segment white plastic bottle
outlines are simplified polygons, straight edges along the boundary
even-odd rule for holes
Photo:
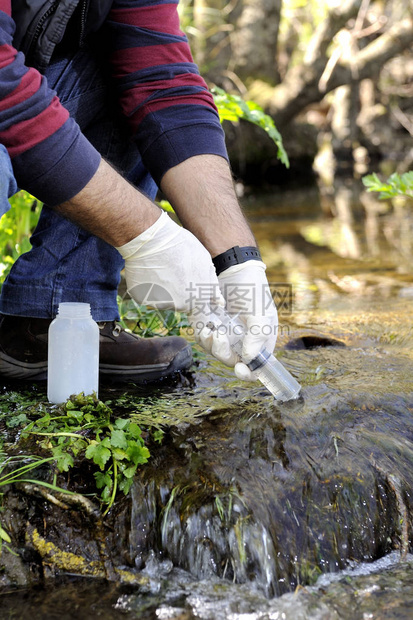
[[[91,318],[90,303],[63,302],[59,304],[58,315],[49,326],[48,345],[48,401],[57,404],[66,401],[71,395],[83,392],[86,396],[98,391],[99,363],[99,329],[97,323]]]

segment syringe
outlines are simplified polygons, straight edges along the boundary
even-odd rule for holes
[[[284,402],[298,398],[301,390],[301,386],[284,367],[277,358],[264,348],[252,361],[245,363],[265,387],[271,392],[275,399]],[[242,345],[246,330],[244,325],[237,316],[229,315],[224,308],[218,306],[214,308],[213,313],[225,330],[225,334],[228,338],[232,350],[242,358]],[[216,329],[220,329],[212,319],[208,326]]]

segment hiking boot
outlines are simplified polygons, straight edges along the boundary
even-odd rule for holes
[[[3,315],[0,319],[0,374],[3,378],[45,380],[47,376],[48,330],[51,320]]]
[[[189,368],[192,363],[192,352],[191,345],[182,337],[174,336],[143,338],[125,331],[120,325],[114,322],[98,323],[100,334],[99,374],[101,380],[108,379],[120,381],[129,381],[144,383],[160,379]]]
[[[148,338],[146,339],[127,332],[114,321],[98,323],[100,331],[100,349],[99,370],[100,380],[127,381],[142,383],[152,382],[188,368],[192,362],[192,354],[191,347],[185,339],[177,336]],[[39,381],[47,379],[48,331],[51,319],[44,319],[3,315],[0,319],[0,377],[12,379],[35,380]]]

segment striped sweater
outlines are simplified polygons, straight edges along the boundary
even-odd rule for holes
[[[208,153],[227,157],[222,130],[212,98],[192,59],[186,37],[180,30],[176,2],[172,0],[115,0],[104,28],[114,80],[123,113],[127,118],[145,164],[158,184],[166,171],[191,156]],[[0,0],[0,141],[8,150],[19,187],[25,189],[41,200],[52,206],[69,199],[81,190],[95,173],[100,161],[100,155],[82,134],[78,126],[61,104],[55,92],[48,87],[46,79],[36,70],[25,65],[24,56],[13,48],[14,23],[11,17],[10,0]]]

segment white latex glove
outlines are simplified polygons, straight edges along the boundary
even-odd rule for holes
[[[218,318],[214,316],[214,307],[206,307],[195,311],[188,318],[193,329],[196,342],[220,361],[229,366],[234,367],[240,360],[239,356],[232,351],[228,337],[225,329]]]
[[[272,354],[276,343],[278,328],[278,316],[265,273],[265,264],[260,261],[247,261],[247,262],[228,268],[218,276],[220,287],[226,301],[226,311],[231,315],[236,315],[244,324],[247,332],[243,340],[243,347],[242,356],[245,361],[252,361],[264,347]],[[190,320],[196,340],[206,350],[228,366],[234,366],[234,371],[238,378],[252,381],[257,379],[245,363],[241,362],[239,356],[232,351],[227,335],[227,331],[214,315],[214,308],[204,307],[190,316]]]
[[[205,305],[225,305],[210,254],[192,233],[175,223],[166,212],[162,212],[158,220],[148,229],[126,244],[117,248],[125,261],[125,276],[128,291],[132,298],[140,304],[153,306],[159,309],[171,309],[188,313]]]
[[[248,362],[254,359],[263,348],[273,354],[278,332],[278,316],[265,273],[266,267],[262,261],[251,260],[241,264],[229,267],[218,276],[220,287],[226,302],[226,308],[229,314],[238,314],[239,319],[245,324],[247,332],[243,342],[242,359]],[[256,380],[255,376],[246,365],[238,360],[235,364],[234,371],[238,378],[245,380]],[[225,352],[225,345],[222,343],[222,356]],[[231,361],[228,355],[228,361]]]

